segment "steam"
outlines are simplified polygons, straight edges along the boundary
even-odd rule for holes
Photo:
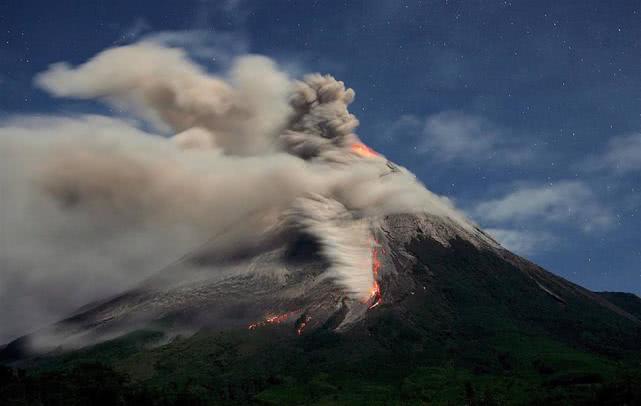
[[[338,201],[318,195],[311,195],[297,199],[288,212],[289,218],[301,231],[317,237],[322,246],[322,254],[331,259],[330,268],[325,276],[335,279],[347,293],[361,299],[365,299],[369,296],[371,287],[374,283],[372,271],[372,263],[370,242],[371,232],[369,223],[363,220],[355,220],[352,214]]]
[[[36,83],[54,96],[100,100],[128,114],[124,119],[100,116],[44,117],[17,117],[0,123],[0,186],[6,199],[0,209],[3,228],[0,277],[2,341],[59,318],[78,306],[125,290],[208,239],[207,252],[222,256],[270,248],[274,243],[287,241],[289,233],[302,231],[316,238],[330,264],[325,276],[334,280],[350,298],[364,300],[373,284],[370,238],[370,220],[390,213],[424,212],[452,218],[466,227],[468,223],[445,200],[429,192],[412,174],[377,155],[362,157],[351,148],[360,142],[354,131],[359,121],[347,110],[355,92],[329,75],[310,74],[299,81],[292,80],[267,58],[259,56],[239,57],[229,71],[214,77],[188,59],[183,50],[142,43],[105,50],[77,68],[60,62],[36,77]],[[154,132],[141,130],[140,119],[152,124]]]

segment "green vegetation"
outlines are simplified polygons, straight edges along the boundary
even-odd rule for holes
[[[202,331],[190,337],[176,337],[169,341],[160,333],[142,331],[79,351],[29,361],[29,369],[0,369],[0,405],[207,405],[211,404],[332,405],[415,405],[626,405],[641,404],[641,329],[638,323],[585,298],[581,291],[566,290],[560,302],[540,288],[528,274],[507,261],[456,242],[447,250],[423,241],[409,245],[420,261],[413,269],[395,279],[400,295],[374,309],[362,324],[341,335],[323,328],[297,337],[291,325],[266,326],[256,330]],[[536,275],[550,286],[559,281],[548,274]]]
[[[6,368],[0,371],[0,403],[15,405],[118,405],[243,404],[252,403],[282,405],[313,404],[428,404],[443,405],[474,404],[478,405],[531,404],[638,404],[641,399],[641,372],[633,362],[615,361],[585,352],[539,337],[508,335],[493,343],[482,340],[474,343],[492,351],[468,351],[463,358],[450,350],[453,346],[466,347],[472,344],[456,340],[444,349],[449,355],[435,362],[431,351],[409,354],[406,350],[412,341],[398,342],[398,351],[387,353],[375,344],[376,338],[362,342],[363,348],[355,348],[347,343],[344,337],[321,331],[299,339],[288,335],[282,325],[256,332],[201,333],[186,339],[179,338],[168,344],[144,349],[134,353],[120,350],[139,346],[143,336],[155,341],[154,334],[137,334],[97,346],[89,350],[41,361],[40,366],[26,371]]]
[[[641,320],[641,298],[632,293],[618,292],[598,292],[598,296],[599,295],[603,297],[610,302],[634,316]]]

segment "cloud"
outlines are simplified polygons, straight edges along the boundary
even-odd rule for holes
[[[582,166],[590,170],[603,170],[610,171],[617,174],[624,174],[641,171],[641,132],[637,133],[633,133],[611,138],[608,142],[605,150],[602,155],[589,158]]]
[[[423,131],[424,141],[419,149],[446,160],[463,159],[470,156],[488,158],[494,158],[500,143],[498,131],[490,122],[481,117],[469,115],[457,112],[443,112],[427,117]]]
[[[207,74],[202,67],[194,63],[182,49],[169,48],[148,41],[137,44],[107,49],[81,65],[73,67],[65,63],[56,63],[35,78],[36,84],[55,96],[82,99],[99,99],[151,121],[158,128],[168,132],[182,132],[197,126],[210,132],[214,144],[232,153],[255,153],[272,148],[278,134],[283,130],[292,111],[288,98],[292,90],[290,80],[269,58],[252,55],[236,58],[228,73],[230,80]]]
[[[77,119],[20,116],[3,120],[0,126],[0,187],[2,191],[0,249],[0,306],[2,313],[0,320],[0,342],[28,332],[41,325],[52,322],[82,305],[117,293],[132,286],[181,256],[205,238],[203,231],[177,222],[148,222],[120,216],[107,210],[94,210],[80,206],[73,210],[60,204],[39,188],[43,167],[62,145],[74,145],[73,141],[104,137],[108,134],[137,139],[146,135],[124,121],[93,117]]]
[[[465,165],[481,163],[503,165],[520,163],[532,159],[534,152],[518,145],[517,140],[510,137],[508,130],[501,127],[481,116],[455,111],[446,111],[430,115],[423,119],[413,115],[405,115],[401,117],[382,133],[387,142],[399,138],[411,139],[415,144],[416,153],[428,155],[438,162],[454,162]]]
[[[483,224],[504,224],[508,222],[524,223],[529,222],[568,223],[576,225],[585,231],[606,227],[611,225],[613,219],[609,210],[600,204],[597,197],[585,183],[578,181],[562,181],[551,185],[521,186],[504,196],[479,203],[473,208],[472,212],[476,219]]]
[[[166,30],[156,31],[146,18],[137,18],[130,24],[122,29],[118,39],[114,43],[117,47],[142,42],[152,43],[164,47],[181,48],[192,58],[201,62],[216,66],[226,70],[235,58],[249,53],[249,41],[245,32],[239,29],[233,30],[224,30],[214,29],[209,21],[209,15],[213,9],[237,18],[244,12],[240,1],[228,1],[222,3],[200,4],[196,16],[196,20],[190,28],[181,30]]]
[[[502,246],[515,253],[522,255],[530,255],[545,249],[556,243],[556,237],[551,233],[543,231],[531,231],[500,228],[487,228],[483,230],[493,236]]]
[[[381,142],[389,144],[392,144],[401,140],[405,141],[410,139],[415,145],[420,138],[420,135],[425,121],[415,115],[405,114],[390,124],[385,125],[385,127],[381,129]]]
[[[151,33],[142,37],[141,41],[153,43],[163,46],[183,48],[192,58],[217,64],[223,67],[229,66],[233,59],[238,56],[248,53],[249,49],[248,40],[241,33],[233,32],[215,31],[211,29],[198,29],[194,30],[160,31]]]
[[[320,169],[316,172],[297,157],[284,153],[261,157],[228,157],[213,149],[181,149],[169,139],[144,132],[121,120],[98,116],[62,117],[31,117],[19,116],[0,123],[0,187],[2,191],[0,261],[0,305],[2,309],[0,341],[4,341],[68,314],[80,306],[128,289],[200,245],[213,235],[223,234],[206,247],[214,255],[252,250],[270,240],[278,240],[271,232],[279,217],[298,197],[312,190],[327,193],[327,179],[338,180]]]

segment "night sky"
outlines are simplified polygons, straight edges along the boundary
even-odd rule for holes
[[[54,62],[82,63],[105,48],[134,42],[146,38],[162,38],[165,43],[186,48],[194,59],[212,72],[223,72],[235,54],[262,53],[276,60],[294,76],[316,71],[333,74],[357,92],[351,110],[362,122],[356,133],[369,145],[415,173],[433,191],[451,198],[459,208],[513,250],[559,275],[593,290],[641,292],[641,34],[641,17],[639,1],[324,1],[151,1],[5,1],[0,6],[0,117],[37,114],[115,113],[97,102],[54,99],[33,86],[33,77]]]

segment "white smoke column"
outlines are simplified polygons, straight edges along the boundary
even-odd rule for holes
[[[311,194],[304,197],[298,198],[287,212],[287,218],[301,231],[316,238],[322,247],[320,252],[330,261],[330,268],[325,276],[333,279],[344,289],[345,293],[353,298],[364,301],[370,297],[373,281],[369,222],[365,220],[355,220],[350,212],[336,200],[326,198],[317,194]]]

